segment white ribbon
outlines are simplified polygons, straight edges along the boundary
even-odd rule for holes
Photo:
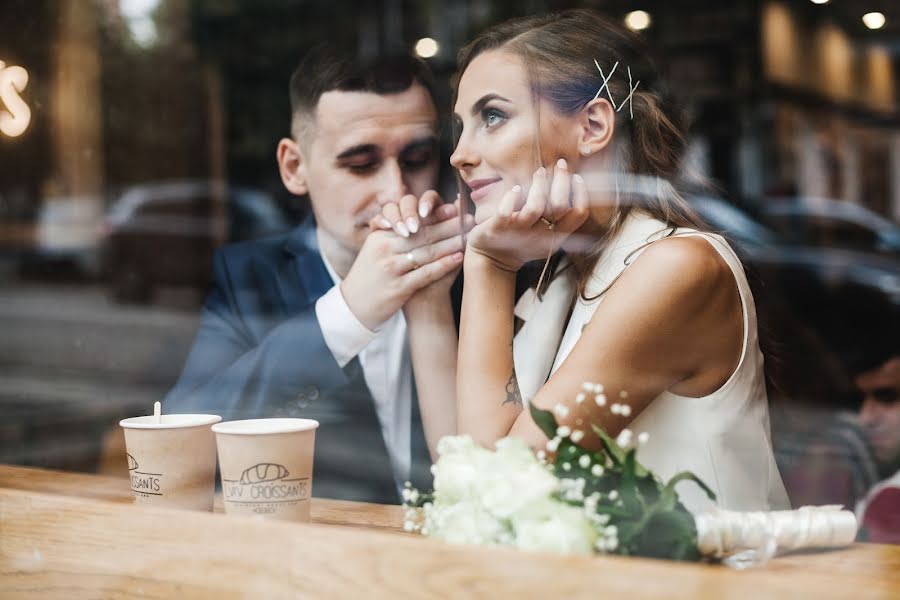
[[[764,562],[780,551],[833,548],[850,545],[857,535],[857,521],[854,514],[835,505],[823,506],[807,506],[796,510],[782,511],[741,512],[722,510],[716,510],[695,516],[699,549],[703,555],[718,558],[729,556],[726,562],[737,569]]]

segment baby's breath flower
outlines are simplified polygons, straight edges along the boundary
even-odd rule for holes
[[[619,433],[616,439],[617,444],[621,447],[625,448],[631,445],[633,435],[630,429],[626,428]]]
[[[595,464],[591,469],[591,474],[597,477],[598,477],[603,475],[604,471],[603,467],[599,464]]]
[[[594,388],[594,384],[591,382],[585,382],[582,387],[584,391],[588,392],[592,392]]]
[[[579,458],[578,462],[580,467],[585,468],[585,469],[589,467],[591,462],[590,456],[586,454],[584,454]]]
[[[558,437],[555,437],[546,443],[546,450],[554,454],[558,449],[559,445],[562,439]]]
[[[554,408],[554,412],[561,418],[565,418],[569,413],[569,408],[562,404],[557,404]]]
[[[604,392],[604,387],[602,384],[596,383],[598,384],[594,384],[593,389],[594,393],[596,394],[600,394]]]
[[[413,522],[409,521],[405,521],[403,527],[405,532],[413,532],[415,529],[415,525]]]
[[[581,392],[580,392],[575,396],[575,401],[577,404],[581,404],[585,401],[586,397],[585,393]]]
[[[598,394],[594,396],[594,400],[597,406],[602,407],[606,405],[607,401],[605,394],[601,393]]]
[[[617,403],[613,403],[610,408],[611,413],[616,415],[620,414],[621,406],[621,405]]]
[[[537,458],[541,461],[547,460],[546,459],[546,452],[543,450],[538,450],[536,454]]]
[[[580,430],[574,430],[571,434],[570,438],[572,442],[577,443],[582,440],[584,436],[584,432]]]
[[[558,437],[565,438],[570,436],[572,432],[571,428],[567,426],[559,426],[556,431],[556,434]]]
[[[626,417],[630,416],[631,412],[631,408],[630,405],[624,404],[622,404],[620,409],[620,413],[621,415]]]
[[[628,392],[624,390],[623,390],[619,392],[619,397],[624,400],[628,398]]]
[[[562,465],[563,470],[566,471],[570,471],[571,469],[571,464],[568,462],[564,462]]]
[[[642,445],[647,443],[649,440],[649,433],[647,432],[641,432],[638,436],[638,443]]]
[[[615,501],[618,497],[618,494],[617,490],[613,490],[609,492],[608,497],[611,501]]]

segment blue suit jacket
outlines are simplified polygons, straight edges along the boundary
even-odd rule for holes
[[[334,285],[319,254],[313,219],[309,219],[289,235],[231,245],[220,249],[215,256],[213,287],[205,303],[198,333],[178,383],[164,399],[167,412],[209,412],[222,415],[224,420],[282,416],[312,418],[321,422],[316,434],[313,495],[373,502],[392,503],[399,501],[391,466],[373,402],[357,358],[341,369],[326,344],[315,313],[315,302]],[[418,401],[414,397],[413,444],[413,483],[428,486],[428,460],[418,412]]]

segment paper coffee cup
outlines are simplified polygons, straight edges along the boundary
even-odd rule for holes
[[[221,416],[201,414],[167,414],[159,417],[153,416],[136,417],[122,420],[120,424],[124,429],[131,488],[136,503],[207,511],[212,511],[215,489],[215,473],[216,459],[215,436],[211,429],[212,425],[221,421]]]
[[[233,421],[216,424],[212,428],[216,435],[222,483],[225,512],[229,514],[257,515],[273,519],[309,522],[310,518],[310,500],[312,492],[315,431],[319,424],[315,420],[291,418],[272,418]]]

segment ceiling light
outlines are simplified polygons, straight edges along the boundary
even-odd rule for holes
[[[427,37],[419,40],[418,41],[415,46],[415,51],[418,56],[424,58],[430,58],[435,56],[439,50],[439,44],[432,38]]]
[[[651,18],[649,14],[642,10],[637,10],[629,13],[625,16],[625,23],[628,28],[634,31],[640,31],[649,27],[651,23]]]
[[[879,12],[873,12],[865,14],[862,18],[862,20],[866,26],[870,29],[879,29],[884,26],[886,20],[884,14]]]

